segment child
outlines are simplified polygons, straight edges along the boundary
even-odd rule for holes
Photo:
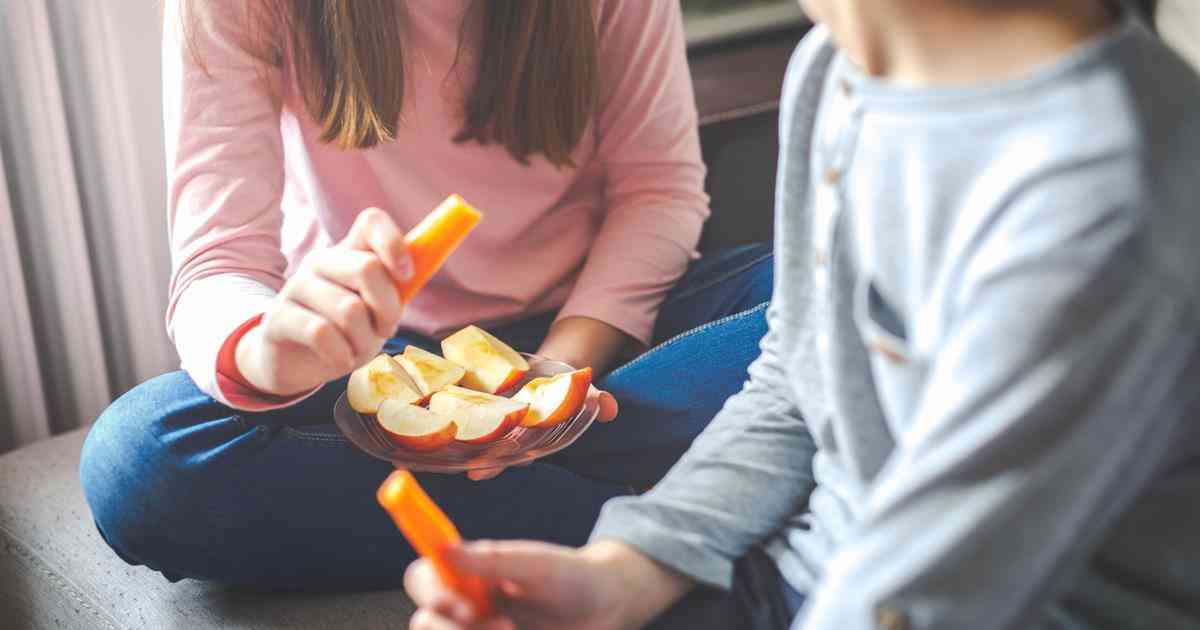
[[[498,582],[505,616],[481,626],[422,560],[409,570],[408,589],[421,608],[412,627],[626,628],[658,619],[656,627],[851,630],[874,628],[1200,628],[1200,426],[1197,422],[1200,269],[1194,253],[1200,238],[1200,79],[1132,17],[1099,1],[813,0],[807,8],[820,23],[793,58],[784,92],[774,297],[762,353],[744,390],[733,398],[662,483],[646,495],[609,501],[588,545],[579,551],[528,542],[468,544],[450,556],[462,568]]]

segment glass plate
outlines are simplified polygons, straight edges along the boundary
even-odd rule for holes
[[[517,427],[498,440],[484,444],[471,444],[455,442],[435,451],[416,451],[394,444],[385,437],[374,418],[357,413],[350,407],[344,391],[334,405],[334,418],[337,426],[350,442],[366,453],[412,471],[455,473],[477,469],[510,466],[534,460],[566,448],[580,436],[598,416],[599,404],[594,396],[588,396],[579,412],[571,419],[546,429]],[[515,391],[534,378],[574,371],[568,364],[534,355],[522,353],[529,363],[531,369],[512,391]]]

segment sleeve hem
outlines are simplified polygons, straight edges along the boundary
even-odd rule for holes
[[[168,310],[168,331],[176,346],[183,370],[189,374],[200,389],[219,403],[243,411],[265,411],[295,404],[303,398],[290,399],[286,404],[266,404],[252,397],[236,397],[232,399],[224,395],[219,370],[219,354],[232,334],[254,317],[268,309],[275,296],[275,291],[259,279],[241,274],[217,274],[192,281],[178,296],[172,308]]]
[[[670,531],[644,518],[625,513],[619,524],[613,523],[613,519],[602,517],[592,534],[590,540],[609,539],[628,544],[655,561],[700,583],[728,591],[733,585],[734,561],[696,543],[685,540],[686,534],[676,531]]]
[[[316,392],[319,387],[297,395],[287,396],[277,396],[261,391],[248,381],[241,372],[236,363],[236,349],[242,338],[261,323],[264,314],[259,313],[246,321],[230,334],[222,346],[218,354],[216,370],[216,385],[219,392],[233,407],[247,411],[267,411],[292,406]]]

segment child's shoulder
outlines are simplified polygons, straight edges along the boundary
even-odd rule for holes
[[[821,24],[815,24],[799,43],[791,56],[784,79],[780,102],[780,131],[785,150],[792,132],[811,126],[836,49],[828,28]]]
[[[1123,175],[1136,180],[1132,208],[1146,245],[1145,251],[1150,263],[1200,296],[1200,267],[1195,258],[1196,244],[1200,242],[1200,73],[1160,39],[1144,29],[1139,29],[1110,50],[1098,68],[1094,96],[1109,96],[1124,128],[1124,134],[1112,137],[1109,142],[1124,149]],[[1092,108],[1099,99],[1083,99],[1079,105]]]
[[[1096,144],[1119,145],[1134,149],[1144,157],[1153,159],[1156,152],[1172,147],[1187,154],[1184,158],[1190,160],[1200,154],[1200,106],[1200,75],[1180,56],[1160,39],[1136,23],[1091,57],[1090,63],[1083,65],[1062,91],[1072,97],[1067,109],[1079,125],[1091,125],[1090,142]]]
[[[804,84],[814,79],[814,75],[824,76],[836,50],[833,40],[827,27],[818,23],[803,37],[791,55],[785,76],[783,90],[783,103],[788,102],[789,96],[794,97]]]
[[[1000,134],[996,161],[1006,165],[1006,170],[1034,188],[1059,186],[1074,180],[1093,191],[1112,188],[1117,197],[1093,196],[1095,201],[1125,206],[1138,223],[1172,221],[1179,230],[1200,229],[1200,212],[1182,216],[1171,210],[1186,196],[1190,208],[1200,207],[1200,133],[1200,75],[1161,41],[1141,27],[1133,26],[1127,32],[1092,50],[1070,68],[1017,101],[1010,114],[1018,122],[1007,127],[1008,133]],[[1165,191],[1179,192],[1165,198]]]
[[[983,148],[972,170],[972,199],[992,201],[967,206],[955,215],[976,266],[966,276],[979,275],[991,265],[1057,265],[1066,260],[1072,268],[1104,270],[1117,258],[1124,269],[1139,270],[1138,278],[1162,278],[1178,293],[1200,306],[1200,267],[1194,254],[1200,235],[1200,76],[1153,35],[1136,26],[1118,36],[1082,50],[1035,79],[993,94],[993,101],[959,117],[980,116],[968,126]]]

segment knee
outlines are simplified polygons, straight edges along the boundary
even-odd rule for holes
[[[774,256],[772,248],[765,244],[756,244],[753,250],[755,255],[753,264],[747,269],[747,295],[744,303],[751,308],[770,301],[773,293],[774,281]]]
[[[112,487],[111,481],[119,477],[126,477],[131,469],[157,459],[155,451],[160,443],[159,438],[173,421],[186,413],[190,388],[195,389],[188,377],[179,371],[157,377],[139,385],[115,400],[99,417],[92,426],[83,445],[80,466],[81,481],[90,501],[96,494],[90,491],[106,490]]]
[[[737,313],[752,309],[770,301],[773,292],[774,278],[774,258],[773,249],[769,244],[753,243],[736,247],[719,253],[713,257],[713,264],[718,266],[718,272],[722,284],[728,289],[726,294],[734,300],[728,304],[730,312]]]
[[[170,496],[179,493],[181,484],[185,483],[178,460],[183,454],[173,450],[166,435],[194,417],[198,401],[209,399],[198,391],[187,375],[177,372],[147,381],[117,399],[104,411],[91,428],[82,449],[79,473],[84,494],[98,528],[109,545],[128,562],[153,566],[150,558],[157,554],[152,547],[171,509]]]

